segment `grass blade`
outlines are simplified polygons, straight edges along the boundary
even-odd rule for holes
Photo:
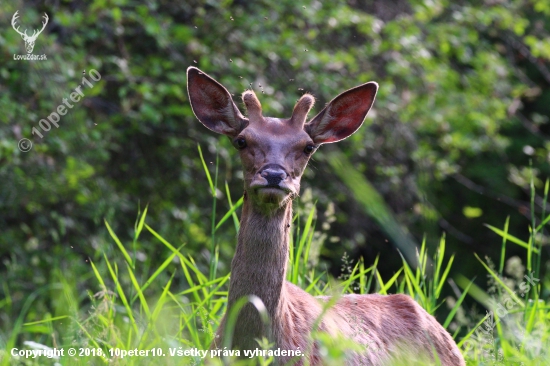
[[[403,267],[399,269],[386,284],[382,287],[381,288],[379,292],[383,294],[387,294],[387,290],[394,284],[400,274],[403,270]],[[377,277],[378,275],[380,282],[381,280],[381,278],[378,271],[376,271]]]
[[[133,313],[118,279],[118,277],[112,267],[105,254],[104,255],[108,269],[115,284],[118,294],[126,310],[131,324],[133,325],[136,335],[140,333],[136,322],[133,316]]]
[[[106,220],[104,221],[109,233],[121,251],[125,258],[128,264],[133,268],[134,264],[130,256],[122,244],[117,236],[113,231],[107,221]]]
[[[206,163],[204,159],[200,145],[197,145],[200,158],[202,165],[208,181],[212,196],[215,196],[215,187],[212,180],[211,176]]]
[[[242,196],[230,209],[222,218],[215,227],[216,230],[222,226],[228,219],[231,216],[237,215],[235,213],[235,211],[243,204],[244,200],[244,196]],[[237,230],[238,232],[238,227]]]
[[[158,275],[162,273],[167,266],[171,263],[177,254],[176,252],[172,253],[158,268],[149,278],[141,288],[141,292],[145,291]],[[133,303],[136,299],[138,295],[139,294],[135,294],[131,301]],[[181,247],[177,250],[181,249]]]
[[[469,290],[474,281],[474,279],[472,279],[468,285],[466,287],[460,297],[455,304],[448,315],[443,325],[444,328],[446,329],[453,319],[460,306],[468,293]]]
[[[147,214],[148,206],[146,206],[143,213],[140,218],[138,225],[135,232],[135,237],[134,241],[138,241],[137,240],[143,228],[145,219]]]
[[[516,244],[517,244],[526,249],[529,249],[530,245],[529,244],[497,228],[487,224],[484,225],[496,233],[500,236]],[[538,253],[538,249],[534,248],[533,249],[534,253]]]
[[[478,253],[474,253],[474,255],[481,263],[489,273],[508,293],[512,299],[522,307],[525,307],[524,303],[518,298],[513,290],[508,287],[492,269],[481,260],[477,254]]]
[[[439,280],[440,282],[436,288],[435,297],[438,299],[446,279],[449,273],[451,267],[454,260],[454,255],[452,255],[443,274]]]
[[[505,259],[506,247],[506,236],[503,236],[502,239],[501,255],[499,267],[499,272],[502,276],[503,272]],[[505,234],[508,235],[509,224],[510,216],[508,216],[505,222],[504,231]]]

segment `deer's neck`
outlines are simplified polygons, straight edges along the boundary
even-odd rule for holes
[[[271,319],[275,319],[284,303],[285,281],[288,259],[290,226],[292,218],[292,201],[269,215],[256,210],[250,201],[245,195],[237,246],[235,256],[232,262],[232,269],[228,299],[228,311],[231,311],[232,305],[243,296],[254,295],[262,300]],[[257,311],[250,303],[242,309],[237,322],[238,326],[232,343],[240,348],[256,348],[254,338],[265,336],[270,336],[261,321]]]

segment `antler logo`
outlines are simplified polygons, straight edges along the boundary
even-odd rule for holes
[[[19,31],[19,26],[16,27],[16,24],[18,16],[18,10],[13,16],[11,23],[13,28],[16,32],[20,34],[24,41],[26,49],[29,54],[33,52],[34,45],[37,38],[42,32],[45,28],[48,23],[49,17],[45,12],[44,15],[43,27],[40,31],[34,30],[31,36],[27,35],[27,29],[23,32]]]

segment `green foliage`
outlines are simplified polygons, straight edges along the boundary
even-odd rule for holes
[[[195,64],[215,76],[235,94],[251,86],[263,91],[261,97],[266,115],[288,115],[297,97],[305,91],[314,92],[321,105],[343,90],[372,79],[382,86],[367,127],[339,146],[358,172],[369,180],[413,236],[419,238],[426,232],[438,236],[436,224],[445,221],[451,246],[470,236],[481,220],[497,219],[492,197],[481,197],[463,186],[452,187],[461,194],[446,193],[443,183],[458,174],[511,199],[510,215],[517,216],[524,194],[525,170],[530,156],[539,175],[548,174],[548,144],[544,143],[550,94],[542,90],[536,73],[518,58],[526,49],[543,63],[547,59],[546,4],[505,1],[487,8],[484,3],[397,1],[393,6],[339,2],[283,2],[199,1],[172,4],[157,1],[128,8],[125,1],[109,5],[102,1],[83,4],[58,3],[45,8],[26,6],[23,20],[29,24],[44,11],[51,15],[50,27],[37,39],[36,52],[48,54],[47,62],[23,62],[7,58],[0,68],[0,105],[4,112],[0,118],[0,168],[2,221],[2,249],[17,241],[20,248],[36,246],[42,250],[54,247],[61,257],[81,260],[100,257],[101,251],[82,243],[96,242],[108,234],[102,223],[106,218],[114,228],[129,227],[136,208],[145,201],[158,209],[149,215],[161,232],[173,241],[185,242],[197,252],[205,245],[206,225],[195,225],[214,201],[205,186],[194,179],[205,168],[195,157],[196,141],[205,147],[204,158],[209,167],[216,150],[224,170],[219,173],[220,182],[227,181],[229,190],[215,193],[219,200],[239,195],[241,170],[232,163],[230,143],[211,136],[196,122],[186,98],[184,68]],[[357,205],[334,182],[343,178],[324,166],[306,173],[305,181],[314,183],[314,193],[324,205],[333,200],[339,209],[335,236],[341,237],[340,248],[332,243],[326,250],[332,261],[370,237],[379,250],[385,239],[376,233],[381,222]],[[103,78],[85,91],[85,97],[42,139],[30,134],[40,119],[49,115],[92,68],[99,71]],[[7,55],[22,52],[22,39],[11,30],[1,40]],[[35,147],[27,154],[16,149],[18,139],[31,136]],[[56,260],[40,257],[36,268],[44,278]],[[15,3],[1,8],[0,17],[6,24],[19,6]],[[220,270],[227,268],[230,250],[221,247],[218,253]],[[481,216],[465,218],[460,214],[464,206],[480,208]],[[346,214],[360,210],[366,225]],[[390,238],[398,245],[406,239]],[[23,248],[15,256],[25,258]]]
[[[187,99],[184,69],[193,64],[214,76],[236,96],[250,86],[258,92],[266,115],[288,117],[297,98],[306,91],[317,96],[317,112],[327,101],[348,88],[375,79],[380,85],[380,92],[363,128],[336,148],[324,147],[315,155],[302,181],[302,195],[296,209],[300,231],[295,234],[288,277],[313,294],[325,293],[332,286],[326,271],[337,275],[342,255],[349,252],[350,271],[341,283],[342,292],[405,291],[433,312],[453,294],[455,304],[441,319],[458,338],[473,327],[462,309],[473,301],[456,288],[444,286],[442,277],[455,278],[460,271],[467,279],[458,283],[483,300],[485,291],[470,280],[484,268],[473,259],[472,250],[500,261],[491,271],[502,277],[509,259],[519,255],[530,271],[545,274],[548,238],[545,176],[549,176],[550,54],[550,8],[547,0],[519,1],[380,0],[368,1],[202,1],[130,3],[126,1],[48,2],[14,0],[0,7],[2,61],[0,74],[0,344],[7,346],[29,341],[52,345],[51,333],[64,336],[63,344],[109,338],[109,344],[131,344],[140,333],[160,342],[207,345],[205,331],[214,329],[212,316],[223,310],[223,290],[239,224],[237,214],[242,202],[242,173],[229,140],[212,135],[195,120]],[[37,40],[34,54],[47,54],[47,61],[15,61],[12,55],[25,53],[21,37],[10,27],[11,16],[19,9],[23,28],[38,24],[44,11],[51,21]],[[31,132],[95,69],[102,79],[82,89],[85,96],[41,138]],[[177,322],[187,336],[167,340],[144,326],[153,319],[167,330]],[[548,315],[545,306],[533,308],[527,301],[521,312],[534,321]],[[509,357],[514,353],[504,324],[499,348]],[[22,137],[33,141],[33,149],[25,154],[16,147]],[[522,236],[526,218],[532,229],[529,238]],[[443,257],[437,238],[446,231]],[[156,311],[173,316],[167,325]],[[494,226],[508,216],[504,229]],[[418,258],[413,243],[422,243]],[[501,246],[493,244],[497,235],[503,238]],[[448,252],[455,255],[451,271]],[[314,202],[326,212],[314,211]]]

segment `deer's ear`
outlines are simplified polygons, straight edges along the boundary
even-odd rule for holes
[[[305,131],[308,133],[315,143],[330,143],[339,141],[346,138],[358,130],[362,124],[368,112],[372,106],[378,89],[378,84],[374,82],[369,82],[346,91],[335,98],[316,116],[308,123],[304,127]]]
[[[248,121],[241,113],[238,108],[234,103],[229,92],[222,85],[206,74],[197,68],[190,66],[187,70],[187,85],[189,98],[193,112],[202,124],[212,131],[233,137],[237,135],[248,125]]]

